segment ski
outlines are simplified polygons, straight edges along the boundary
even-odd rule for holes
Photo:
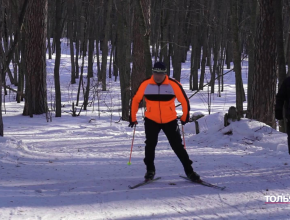
[[[157,180],[161,179],[161,177],[156,177],[158,178],[155,178],[151,180],[145,180],[133,186],[128,185],[130,186],[127,186],[131,189],[134,189],[141,186],[148,184]]]
[[[218,189],[223,190],[227,187],[225,186],[220,186],[212,184],[202,180],[198,181],[193,181],[189,179],[190,178],[184,176],[180,176],[180,177],[192,182],[198,184],[209,187]]]

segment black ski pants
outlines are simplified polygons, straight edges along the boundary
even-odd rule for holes
[[[288,138],[287,136],[288,140],[288,152],[290,156],[290,121],[288,118],[287,120],[287,132]]]
[[[153,121],[145,117],[145,132],[146,138],[145,145],[146,143],[145,150],[145,155],[144,162],[148,170],[155,170],[154,160],[155,158],[155,149],[158,142],[158,136],[161,129],[162,129],[166,136],[173,150],[181,162],[184,168],[186,174],[189,174],[193,172],[193,168],[191,166],[192,162],[189,158],[187,151],[183,147],[180,131],[177,120],[174,120],[168,123],[164,124],[160,124]]]

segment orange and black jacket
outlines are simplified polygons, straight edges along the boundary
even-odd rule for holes
[[[181,118],[182,121],[188,121],[189,117],[190,106],[189,101],[180,83],[174,79],[170,78],[166,75],[165,80],[161,84],[157,84],[154,79],[152,75],[151,78],[147,79],[141,83],[138,89],[131,102],[131,108],[130,121],[132,122],[137,121],[136,116],[138,110],[139,104],[143,98],[144,95],[146,103],[146,108],[145,117],[154,121],[162,124],[167,123],[176,119],[177,115],[175,107],[175,98],[182,104],[182,108],[183,114]]]

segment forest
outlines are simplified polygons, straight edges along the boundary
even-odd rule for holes
[[[78,84],[78,96],[74,104],[85,110],[91,101],[91,95],[96,85],[100,86],[102,91],[107,91],[107,78],[119,79],[121,91],[121,110],[122,120],[129,120],[130,101],[141,82],[152,74],[152,62],[161,61],[166,64],[169,75],[179,81],[181,76],[181,65],[185,62],[188,52],[191,53],[189,85],[190,90],[198,92],[208,84],[211,92],[222,96],[224,87],[223,78],[229,71],[235,73],[236,105],[238,115],[263,122],[275,129],[277,125],[274,116],[275,96],[280,85],[287,76],[287,66],[290,61],[289,45],[290,11],[290,0],[283,0],[153,0],[4,0],[0,0],[0,67],[1,71],[0,84],[0,135],[3,136],[2,104],[4,96],[10,91],[15,93],[15,102],[24,102],[23,115],[33,117],[32,115],[53,113],[55,117],[62,117],[62,96],[60,86],[60,62],[62,58],[61,41],[66,38],[70,48],[71,64],[71,84]],[[55,55],[54,74],[54,93],[53,108],[48,104],[46,62]],[[241,63],[244,59],[248,61],[248,86],[246,92],[243,85]],[[207,82],[204,77],[206,67],[210,70],[211,79]],[[279,131],[285,131],[285,123],[282,119],[279,123]],[[84,67],[86,58],[88,66]]]

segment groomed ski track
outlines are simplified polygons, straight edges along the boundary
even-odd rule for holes
[[[77,220],[90,219],[138,220],[145,219],[256,219],[290,219],[289,204],[266,204],[265,195],[286,195],[290,189],[289,183],[290,171],[286,156],[273,151],[261,149],[253,144],[237,143],[233,140],[223,145],[216,145],[205,138],[197,141],[186,134],[187,150],[192,160],[195,171],[200,174],[203,179],[211,183],[228,187],[222,191],[194,184],[180,178],[178,174],[183,174],[182,166],[171,149],[165,136],[161,131],[156,151],[156,176],[163,177],[157,181],[133,190],[128,189],[128,185],[138,182],[143,179],[145,168],[143,163],[144,147],[144,131],[142,122],[137,126],[132,158],[132,165],[127,165],[130,149],[132,130],[127,127],[127,122],[115,123],[111,124],[101,118],[91,123],[89,116],[81,116],[71,121],[69,114],[50,123],[45,122],[44,116],[36,116],[32,118],[17,116],[18,123],[10,123],[13,117],[5,118],[5,124],[9,125],[6,131],[6,136],[13,136],[15,140],[8,140],[2,143],[0,163],[1,172],[0,191],[0,219],[22,220],[71,219]]]

